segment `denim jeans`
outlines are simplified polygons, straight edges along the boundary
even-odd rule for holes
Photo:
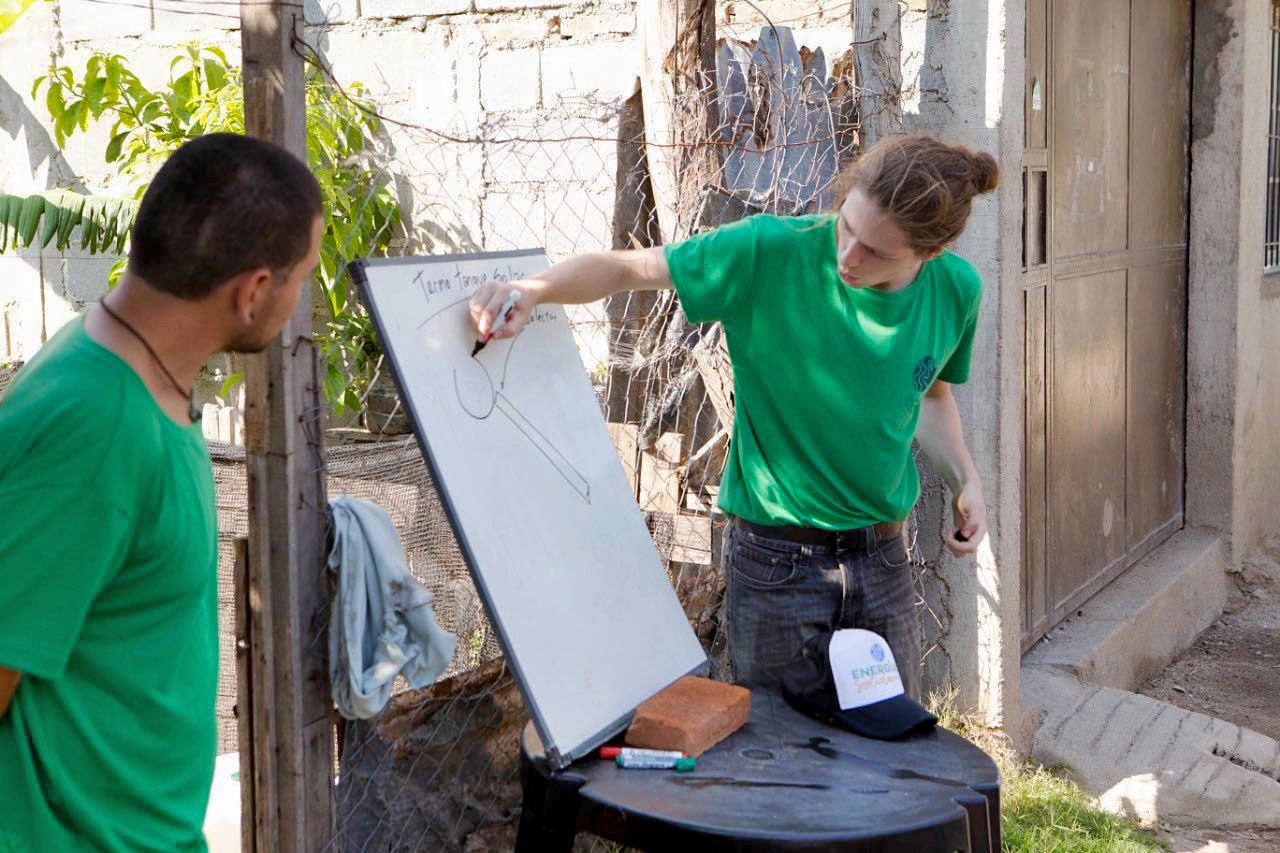
[[[912,570],[904,537],[900,534],[879,542],[870,530],[864,546],[839,550],[767,537],[732,523],[726,529],[725,562],[727,579],[726,610],[728,650],[734,681],[771,688],[779,685],[781,669],[797,654],[804,640],[815,634],[839,628],[865,628],[883,636],[891,648],[908,696],[919,700],[921,676],[921,629],[916,609]]]

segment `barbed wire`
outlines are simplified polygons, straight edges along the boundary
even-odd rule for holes
[[[81,0],[94,5],[99,6],[140,9],[148,11],[162,11],[170,14],[197,17],[216,17],[240,23],[242,17],[239,10],[243,7],[271,6],[289,9],[304,10],[304,4],[285,0],[219,0],[157,0],[153,3],[130,2],[130,0]],[[227,13],[207,10],[218,5],[236,9],[235,13]],[[197,8],[181,8],[185,6]]]

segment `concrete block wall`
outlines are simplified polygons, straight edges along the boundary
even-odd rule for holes
[[[380,160],[406,211],[405,252],[473,251],[544,245],[553,259],[609,246],[616,170],[616,105],[634,90],[640,66],[635,0],[306,0],[307,36],[344,84],[361,83],[387,121]],[[93,50],[125,54],[145,82],[158,86],[168,77],[168,61],[190,40],[219,45],[234,62],[239,53],[238,12],[224,3],[152,0],[122,7],[85,0],[58,0],[34,6],[0,40],[0,191],[14,194],[61,186],[96,193],[125,194],[129,186],[102,159],[109,127],[99,123],[58,151],[43,101],[30,98],[31,83],[54,58],[79,70]],[[47,250],[0,255],[0,308],[9,325],[0,324],[0,357],[25,359],[68,318],[105,291],[105,266],[74,254]],[[721,12],[721,35],[750,40],[768,20],[794,28],[801,45],[824,48],[830,60],[850,46],[849,16],[825,9],[815,0],[768,0],[758,9],[728,3]]]
[[[610,245],[616,172],[617,104],[634,90],[641,61],[634,0],[306,0],[307,37],[345,85],[360,81],[387,121],[378,158],[406,211],[405,252],[435,253],[543,246],[553,260]],[[924,591],[939,613],[929,671],[930,687],[962,686],[961,703],[984,708],[993,723],[1017,700],[1018,445],[999,436],[1018,436],[1017,341],[1001,346],[1001,336],[1019,327],[1002,292],[1017,293],[1016,270],[1000,259],[1016,257],[1016,216],[1016,172],[1011,168],[1000,194],[980,201],[957,251],[975,262],[988,283],[972,383],[959,394],[972,448],[987,487],[993,543],[975,565],[938,554],[938,534],[951,515],[939,490],[924,510],[921,541],[930,564]],[[56,151],[44,106],[30,98],[31,83],[53,55],[80,68],[92,49],[125,53],[147,82],[163,81],[171,57],[191,39],[221,45],[235,61],[240,37],[224,3],[194,5],[184,0],[140,0],[138,10],[82,0],[35,4],[0,41],[0,191],[17,193],[51,186],[122,193],[122,184],[102,160],[106,128],[75,138],[66,151]],[[906,129],[925,130],[996,153],[1003,162],[1017,163],[1021,136],[1020,93],[1004,81],[1020,79],[1022,34],[1019,4],[993,0],[961,4],[909,0],[902,19]],[[106,262],[49,251],[0,255],[0,358],[25,358],[88,301],[104,292]],[[829,68],[851,45],[848,5],[825,6],[818,0],[763,0],[718,5],[720,35],[748,41],[769,23],[792,27],[800,46],[823,49]],[[606,356],[602,334],[584,334],[583,355],[589,367]],[[581,330],[604,318],[600,307],[587,306],[572,313]]]
[[[87,132],[74,134],[63,151],[57,148],[42,89],[36,100],[31,98],[32,81],[45,73],[54,59],[81,72],[93,51],[124,54],[144,82],[157,85],[167,78],[169,61],[187,41],[198,40],[223,47],[234,62],[238,56],[239,36],[229,28],[239,22],[225,18],[225,3],[197,9],[187,2],[164,9],[142,4],[118,6],[81,0],[34,4],[0,40],[0,192],[22,194],[54,187],[105,195],[130,196],[132,184],[102,158],[111,130],[108,122],[91,123]],[[0,360],[26,360],[67,321],[105,292],[107,274],[116,257],[108,255],[90,255],[78,248],[78,233],[67,251],[29,249],[0,255]]]
[[[952,249],[973,263],[983,277],[984,289],[970,381],[955,391],[968,445],[984,485],[989,536],[974,559],[956,560],[941,546],[941,535],[953,523],[949,495],[938,478],[926,473],[918,542],[926,565],[921,587],[931,615],[923,620],[927,640],[926,690],[958,689],[957,703],[981,712],[989,724],[1010,727],[1018,708],[1020,597],[1022,350],[1020,255],[1021,190],[1018,169],[1022,148],[1023,5],[997,0],[969,3],[928,3],[912,0],[903,16],[904,130],[935,134],[946,141],[991,153],[1004,168],[999,189],[974,201],[967,227]]]

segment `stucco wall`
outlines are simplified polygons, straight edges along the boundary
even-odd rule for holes
[[[1002,725],[1017,704],[1020,609],[1019,589],[1021,428],[1020,164],[1022,145],[1023,4],[992,0],[961,3],[933,3],[904,20],[904,56],[922,55],[921,96],[904,120],[906,129],[933,133],[948,141],[991,152],[1002,165],[1001,185],[994,194],[976,199],[969,223],[953,250],[974,263],[984,278],[984,294],[970,381],[955,390],[968,442],[985,487],[990,537],[975,559],[955,560],[941,545],[942,532],[953,523],[949,497],[936,478],[930,478],[917,542],[928,569],[923,587],[928,609],[923,624],[933,648],[926,658],[926,689],[956,689],[961,706],[979,709],[993,725]]]
[[[1237,90],[1242,114],[1241,128],[1244,145],[1240,166],[1240,208],[1243,227],[1240,242],[1236,449],[1236,515],[1232,529],[1236,553],[1241,556],[1252,553],[1270,538],[1280,534],[1280,477],[1274,476],[1280,465],[1280,277],[1262,278],[1267,162],[1267,139],[1270,83],[1265,73],[1243,73]],[[1270,3],[1247,3],[1241,29],[1244,69],[1269,69],[1271,61]]]
[[[1270,4],[1233,0],[1209,0],[1196,3],[1190,241],[1186,516],[1188,524],[1208,526],[1230,534],[1234,561],[1241,560],[1280,530],[1280,479],[1273,475],[1280,463],[1280,441],[1275,434],[1280,415],[1280,285],[1262,278],[1262,250],[1265,210],[1266,144],[1270,56]]]

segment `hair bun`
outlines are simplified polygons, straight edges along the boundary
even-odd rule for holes
[[[992,191],[998,186],[999,178],[999,166],[993,156],[986,152],[978,152],[971,155],[971,165],[973,180],[979,195]]]

